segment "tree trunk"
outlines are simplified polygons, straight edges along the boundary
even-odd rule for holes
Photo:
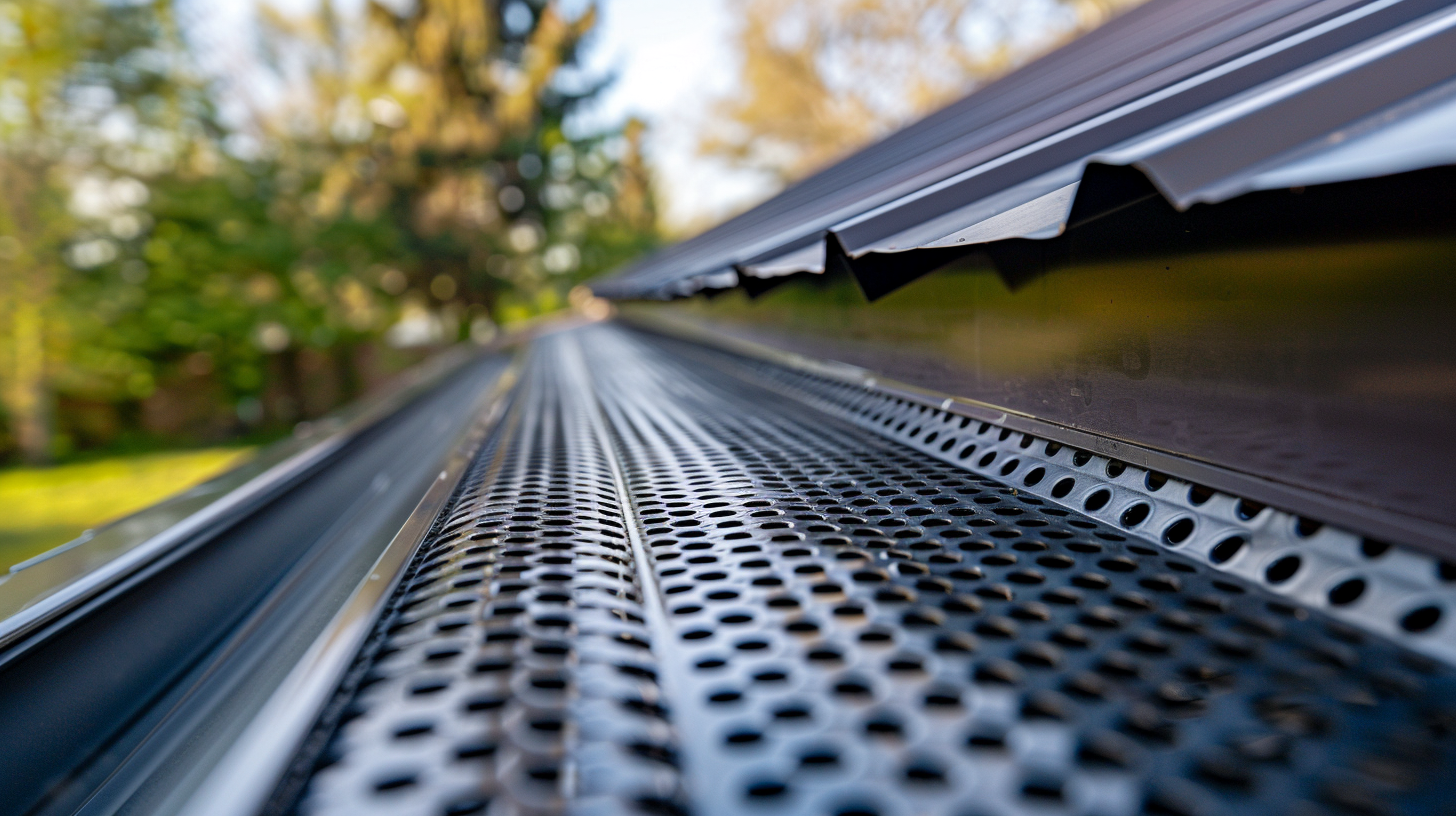
[[[8,402],[12,428],[23,459],[30,464],[45,464],[51,460],[51,408],[45,373],[44,318],[40,304],[33,301],[22,301],[15,304],[11,322],[13,359],[11,387]]]
[[[52,409],[46,350],[46,311],[57,279],[65,272],[59,257],[61,244],[70,227],[61,195],[45,182],[50,164],[34,155],[0,161],[0,179],[6,194],[0,204],[0,231],[7,239],[0,265],[0,293],[6,336],[0,344],[8,353],[0,364],[0,389],[8,415],[9,425],[23,459],[30,464],[49,463],[52,452]]]

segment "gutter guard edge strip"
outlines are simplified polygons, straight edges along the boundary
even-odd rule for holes
[[[1140,444],[1057,423],[985,403],[899,382],[851,364],[818,360],[699,325],[688,326],[665,316],[648,316],[638,313],[618,318],[637,328],[693,342],[748,358],[762,360],[800,372],[831,379],[923,405],[1030,434],[1194,482],[1231,495],[1251,498],[1285,510],[1315,518],[1376,538],[1401,542],[1440,558],[1456,561],[1456,531],[1445,525],[1367,505],[1353,505],[1349,500]]]

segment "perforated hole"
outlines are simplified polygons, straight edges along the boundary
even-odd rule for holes
[[[1122,512],[1119,520],[1123,527],[1136,527],[1146,520],[1151,513],[1152,508],[1150,504],[1140,502],[1132,505]]]
[[[1330,603],[1337,605],[1347,605],[1355,602],[1364,594],[1366,587],[1366,582],[1358,577],[1343,581],[1329,590],[1328,597]]]
[[[1083,508],[1089,512],[1095,512],[1105,507],[1111,498],[1111,491],[1104,489],[1100,489],[1089,494],[1083,503]]]
[[[1172,522],[1163,531],[1163,542],[1171,546],[1176,546],[1186,542],[1196,529],[1196,522],[1190,518],[1183,518]]]
[[[1389,550],[1391,546],[1387,543],[1365,537],[1361,542],[1360,548],[1362,553],[1366,558],[1375,559],[1385,555]]]
[[[1440,607],[1432,605],[1417,608],[1405,614],[1401,620],[1401,626],[1408,631],[1415,632],[1425,632],[1433,628],[1440,622],[1443,613]]]
[[[1264,504],[1247,499],[1240,499],[1236,505],[1236,515],[1243,520],[1252,520],[1267,507]]]
[[[1232,536],[1224,539],[1214,546],[1210,552],[1210,560],[1216,563],[1223,563],[1229,561],[1243,549],[1248,540],[1241,536]]]
[[[1269,565],[1265,572],[1265,578],[1271,583],[1282,583],[1291,579],[1299,570],[1302,565],[1302,559],[1296,555],[1289,555],[1281,558]]]

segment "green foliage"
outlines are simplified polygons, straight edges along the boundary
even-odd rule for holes
[[[188,80],[177,68],[177,49],[169,48],[170,8],[163,2],[125,4],[88,0],[12,0],[0,6],[0,180],[7,192],[0,206],[0,322],[0,385],[11,437],[27,459],[41,462],[50,454],[53,373],[72,350],[64,306],[56,296],[71,274],[64,257],[99,259],[114,250],[109,244],[87,239],[84,207],[75,206],[88,189],[96,190],[113,167],[135,174],[164,172],[191,135],[179,125],[187,118],[178,101],[187,95]],[[133,190],[144,189],[135,178],[126,177]]]
[[[339,220],[317,227],[282,204],[276,175],[267,168],[230,161],[225,171],[199,178],[166,177],[154,181],[145,214],[155,225],[123,247],[117,260],[76,278],[66,293],[66,302],[86,306],[73,317],[79,347],[65,385],[99,399],[147,398],[159,382],[212,374],[229,404],[263,393],[270,355],[293,345],[319,349],[364,342],[377,336],[392,315],[376,290],[364,282],[372,260],[399,257],[403,238],[391,224]]]
[[[640,127],[584,138],[571,136],[565,123],[572,110],[599,92],[600,83],[569,89],[560,77],[575,76],[579,44],[596,19],[591,11],[570,19],[554,4],[514,0],[503,5],[421,0],[400,10],[373,2],[362,26],[343,26],[327,2],[312,21],[272,16],[280,55],[294,42],[294,72],[309,79],[276,132],[287,134],[289,162],[320,175],[315,217],[389,218],[402,226],[412,265],[401,266],[406,285],[420,301],[434,300],[502,315],[501,299],[517,308],[560,300],[573,285],[653,242],[655,221],[637,148]]]
[[[579,76],[578,51],[595,15],[564,16],[555,4],[536,0],[468,3],[422,0],[401,10],[373,3],[361,19],[346,18],[325,1],[313,17],[291,19],[263,6],[268,44],[287,94],[240,125],[256,145],[245,153],[228,151],[231,133],[216,113],[218,89],[199,78],[165,0],[15,0],[0,6],[0,173],[10,194],[0,212],[0,307],[0,381],[6,396],[0,448],[24,449],[29,459],[131,439],[218,440],[320,414],[437,344],[490,336],[496,325],[563,307],[571,288],[656,244],[655,214],[639,152],[641,126],[586,136],[570,134],[569,114],[602,87]]]

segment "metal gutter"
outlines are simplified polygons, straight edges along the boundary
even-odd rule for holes
[[[479,449],[503,417],[520,370],[519,358],[496,382],[478,410],[477,418],[452,446],[449,460],[410,516],[342,608],[229,749],[177,812],[197,816],[251,815],[262,808],[300,746],[378,621],[413,555],[454,494],[459,483]]]
[[[125,537],[134,526],[147,527],[148,515],[168,512],[173,505],[168,502],[112,524],[91,535],[16,565],[0,586],[0,613],[11,612],[0,623],[0,667],[18,656],[14,646],[161,558],[181,555],[283,493],[325,465],[351,441],[472,359],[472,353],[459,349],[406,376],[407,384],[338,417],[316,421],[311,427],[325,429],[322,438],[301,437],[309,446],[282,459],[184,518],[135,543],[105,541],[107,535]],[[35,568],[57,557],[77,562],[73,574],[57,577]],[[113,556],[101,555],[101,564],[87,549],[103,542],[119,551]],[[291,451],[297,440],[281,443],[285,452]],[[227,474],[213,481],[227,484]],[[247,463],[238,470],[247,472]]]

